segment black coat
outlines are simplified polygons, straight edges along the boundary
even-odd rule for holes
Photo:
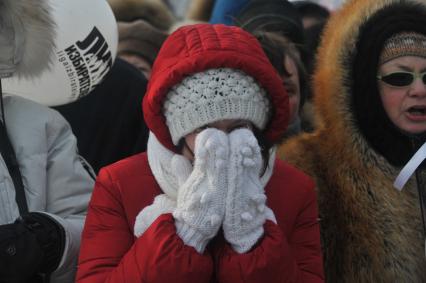
[[[70,104],[54,107],[68,120],[77,139],[80,153],[92,166],[96,173],[102,167],[139,152],[145,151],[149,132],[143,119],[142,108],[142,100],[146,90],[147,80],[136,68],[121,59],[117,58],[110,72],[102,83],[95,88],[90,94]]]

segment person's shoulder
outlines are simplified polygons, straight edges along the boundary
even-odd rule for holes
[[[128,178],[132,179],[138,177],[147,176],[152,177],[153,175],[149,166],[148,160],[146,152],[142,152],[144,153],[139,153],[123,159],[111,164],[101,168],[101,172],[108,172],[112,179],[121,180],[125,180]]]
[[[313,154],[318,150],[318,144],[321,143],[317,133],[302,133],[292,137],[286,140],[281,144],[279,146],[277,152],[278,156],[283,160],[287,160],[291,164],[300,162],[300,159],[306,160],[306,156]]]
[[[27,133],[36,132],[45,132],[47,136],[55,136],[55,133],[65,133],[64,129],[70,129],[69,124],[61,114],[55,110],[39,103],[19,96],[8,95],[4,97],[4,105],[6,113],[6,124],[12,125],[12,131],[20,129],[25,129],[29,132]]]
[[[300,170],[309,176],[315,179],[318,173],[318,165],[322,163],[321,157],[324,150],[324,140],[322,136],[315,132],[313,133],[304,133],[297,136],[291,138],[285,141],[279,147],[277,151],[277,156],[282,160]]]
[[[276,193],[285,195],[292,198],[298,196],[303,198],[316,193],[315,191],[316,185],[313,179],[308,175],[299,169],[288,163],[282,160],[278,159],[275,161],[274,171],[270,181],[271,185],[269,190],[271,194]]]
[[[269,183],[265,189],[270,207],[274,212],[278,221],[282,223],[295,220],[301,212],[308,206],[316,203],[317,192],[316,191],[316,186],[311,177],[310,177],[300,170],[282,160],[276,160],[274,171]]]
[[[111,90],[118,90],[116,85],[119,85],[121,89],[126,88],[137,86],[138,89],[145,89],[147,84],[147,79],[136,67],[120,58],[116,58],[116,60],[110,72],[105,79],[99,86],[95,91],[98,92],[111,92]]]
[[[36,102],[29,99],[18,96],[12,95],[8,95],[4,97],[5,108],[6,106],[8,113],[7,115],[14,115],[24,117],[32,117],[33,119],[38,118],[36,120],[48,119],[52,115],[56,115],[52,113],[59,115],[56,111],[46,106]]]
[[[136,200],[145,201],[147,196],[154,196],[160,194],[161,190],[150,169],[146,152],[143,152],[118,161],[102,168],[99,173],[96,181],[99,185],[110,193],[128,201],[128,203],[132,203]]]
[[[275,163],[274,174],[275,175],[279,178],[284,178],[287,180],[297,180],[307,186],[314,186],[314,182],[313,179],[301,170],[297,168],[283,160],[277,159]]]

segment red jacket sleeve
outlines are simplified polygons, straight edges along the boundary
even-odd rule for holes
[[[294,282],[312,283],[315,282],[324,282],[324,277],[320,241],[317,202],[315,193],[312,189],[306,197],[306,204],[299,213],[290,238],[286,238],[280,227],[271,221],[267,221],[264,226],[265,230],[265,234],[259,243],[250,252],[243,254],[236,253],[229,244],[226,244],[216,251],[215,257],[218,263],[216,271],[219,283],[251,283],[266,282],[271,283]]]
[[[112,181],[107,169],[102,169],[98,177],[90,204],[82,238],[77,276],[77,283],[118,282],[147,282],[152,283],[159,282],[210,282],[212,275],[212,258],[207,252],[202,255],[198,253],[191,247],[185,245],[176,233],[173,217],[169,214],[160,216],[141,237],[135,238],[125,216],[124,210],[119,191],[119,185]]]

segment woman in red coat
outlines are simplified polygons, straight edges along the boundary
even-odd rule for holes
[[[154,64],[143,108],[146,122],[151,131],[147,151],[103,168],[99,174],[90,204],[81,244],[77,282],[198,282],[323,282],[323,269],[320,244],[316,193],[311,179],[286,163],[275,159],[275,145],[285,131],[288,120],[288,98],[280,78],[268,61],[256,39],[239,28],[220,25],[198,24],[178,29],[166,40]]]

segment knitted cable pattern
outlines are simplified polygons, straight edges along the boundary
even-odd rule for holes
[[[194,168],[189,177],[187,178],[181,174],[182,180],[186,180],[179,188],[178,193],[176,210],[173,212],[177,233],[185,243],[195,248],[198,252],[202,253],[210,239],[216,235],[222,223],[225,212],[225,200],[227,189],[227,179],[220,176],[226,176],[228,153],[228,136],[223,132],[213,128],[209,128],[200,133],[196,138],[195,142],[194,157]],[[172,165],[175,171],[180,170],[173,162]]]
[[[237,129],[229,134],[230,148],[230,156],[228,170],[228,189],[226,199],[226,209],[223,227],[225,239],[229,242],[238,253],[244,253],[248,251],[257,243],[264,233],[263,225],[268,218],[276,223],[275,217],[271,209],[266,206],[266,197],[262,183],[259,175],[263,164],[259,146],[257,140],[251,131],[246,129]]]

